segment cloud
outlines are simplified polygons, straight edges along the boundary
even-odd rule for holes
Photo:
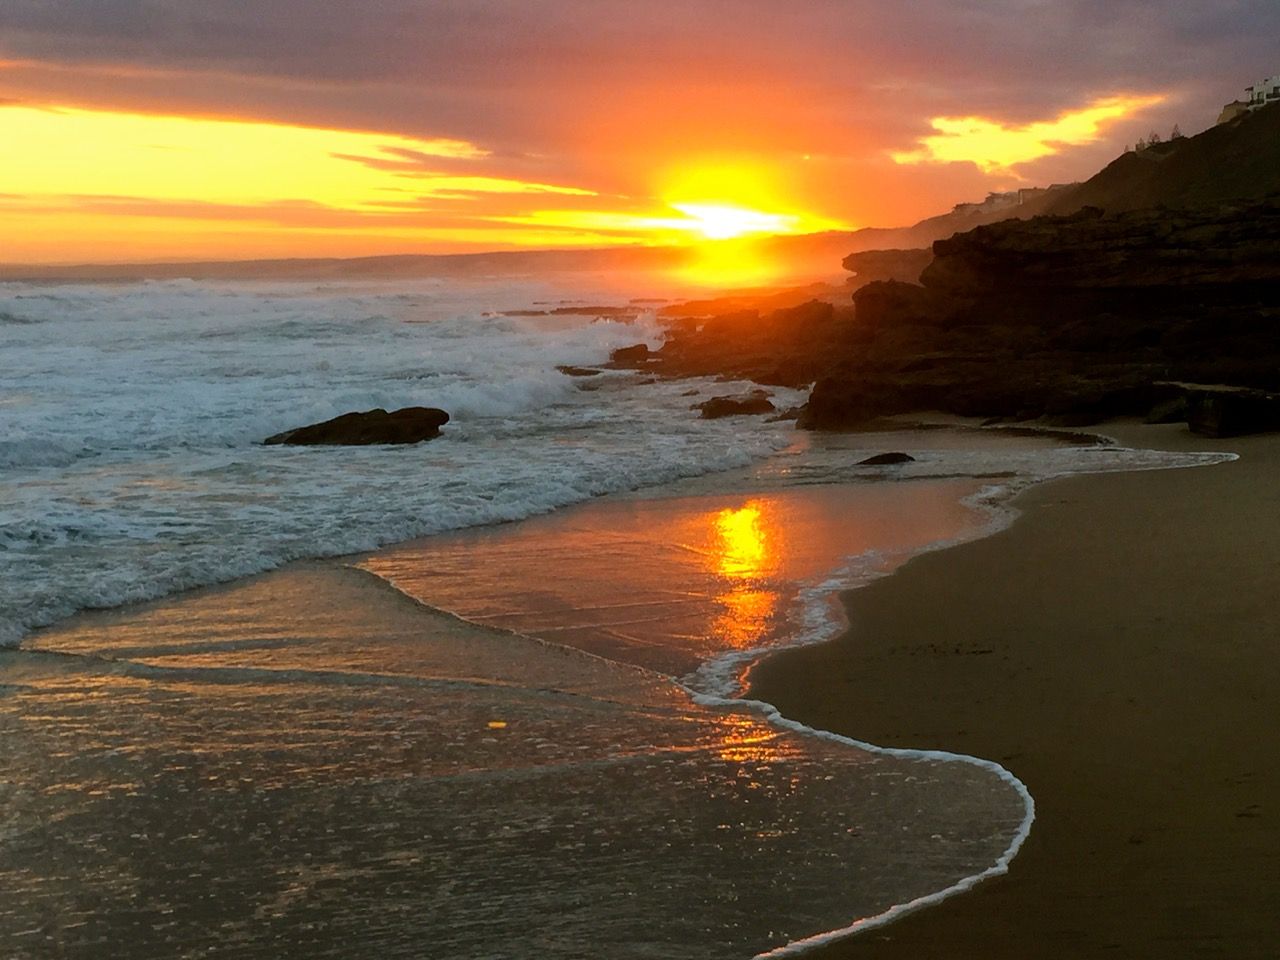
[[[459,196],[471,194],[519,194],[530,193],[588,197],[599,195],[594,191],[577,187],[527,181],[508,177],[477,175],[459,175],[440,172],[440,159],[483,159],[492,155],[466,144],[462,144],[463,149],[433,153],[418,149],[399,147],[383,147],[373,156],[345,153],[332,153],[332,158],[359,164],[372,170],[389,173],[414,182],[414,189],[431,196]]]
[[[385,197],[431,195],[441,204],[553,195],[575,210],[598,194],[597,210],[627,209],[613,198],[632,197],[639,215],[652,213],[668,179],[688,167],[718,168],[744,160],[771,167],[786,191],[777,210],[804,209],[850,224],[900,225],[979,196],[1009,175],[1065,180],[1087,176],[1150,128],[1200,130],[1247,84],[1273,71],[1280,4],[1271,0],[918,0],[890,9],[880,0],[296,0],[0,0],[0,98],[88,107],[105,112],[213,117],[371,134],[359,147],[329,146],[335,179],[381,175]],[[1092,134],[1058,124],[1109,91],[1161,91],[1168,98],[1134,113],[1099,119]],[[468,144],[474,155],[442,156],[422,143]],[[430,177],[482,177],[473,181],[423,187]],[[279,183],[303,187],[278,168]],[[265,178],[246,173],[265,196]],[[894,163],[893,152],[921,162]]]
[[[0,122],[13,142],[23,145],[6,163],[6,187],[32,195],[141,196],[178,201],[196,197],[213,202],[244,203],[283,198],[351,210],[373,205],[388,195],[410,191],[418,195],[553,194],[590,197],[592,190],[524,180],[477,168],[490,154],[471,143],[444,138],[412,139],[394,135],[335,130],[274,123],[150,115],[78,108],[0,104]],[[439,172],[431,168],[442,161],[467,161],[472,169],[465,172]]]
[[[426,164],[437,163],[442,159],[476,160],[489,156],[490,152],[466,141],[444,138],[435,138],[428,140],[419,140],[414,148],[399,146],[384,146],[380,148],[381,157],[365,157],[335,154],[339,157],[366,163],[370,166],[378,165],[380,169],[420,169]]]
[[[213,202],[197,199],[158,199],[146,196],[65,194],[28,197],[0,195],[0,214],[90,216],[118,222],[122,219],[181,221],[246,225],[263,224],[281,228],[311,230],[321,229],[376,230],[391,228],[457,227],[471,223],[473,218],[433,208],[422,202],[388,205],[384,208],[346,209],[305,200],[283,200],[242,203]]]
[[[1097,142],[1107,125],[1166,100],[1162,95],[1125,95],[1097,100],[1084,107],[1059,114],[1055,119],[1011,126],[985,117],[936,117],[929,122],[936,134],[920,138],[918,149],[891,153],[894,162],[906,165],[929,163],[973,163],[986,173],[1009,173],[1019,165],[1060,153],[1064,148]]]

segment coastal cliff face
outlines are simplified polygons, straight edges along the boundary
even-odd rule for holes
[[[984,296],[997,290],[1144,289],[1280,281],[1280,211],[1274,203],[1241,203],[1191,211],[1147,210],[1108,215],[1093,207],[1069,216],[1043,217],[1027,221],[1004,221],[935,243],[932,261],[923,271],[919,282],[932,291],[949,297]]]
[[[929,249],[862,250],[846,256],[853,302],[817,302],[770,311],[763,305],[716,317],[685,315],[662,350],[645,360],[646,369],[673,375],[720,374],[791,386],[815,383],[799,424],[818,429],[854,428],[882,416],[928,410],[1009,420],[1047,418],[1065,425],[1087,425],[1116,415],[1187,416],[1190,422],[1280,429],[1280,231],[1280,106],[1272,106],[1202,133],[1122,156],[1085,183],[1043,192],[1002,219],[936,240]],[[1246,388],[1225,392],[1188,389],[1189,383]]]
[[[1109,213],[1148,209],[1162,206],[1173,209],[1202,207],[1251,199],[1260,200],[1280,189],[1280,106],[1272,105],[1213,127],[1193,137],[1183,137],[1152,146],[1140,152],[1126,152],[1087,181],[1053,195],[1038,212],[1053,215],[1068,214],[1089,206],[1105,209]]]
[[[923,272],[920,285],[872,284],[854,294],[857,322],[868,341],[843,355],[817,384],[801,422],[810,427],[843,428],[880,415],[932,408],[968,415],[1009,418],[1049,417],[1075,426],[1125,414],[1146,415],[1175,392],[1165,381],[1224,383],[1274,390],[1280,386],[1280,204],[1273,202],[1180,212],[1158,210],[1105,216],[1098,210],[991,225],[935,244],[933,261]]]
[[[676,375],[721,373],[791,386],[816,381],[800,425],[822,429],[854,428],[880,416],[924,410],[1006,419],[1047,418],[1066,425],[1084,425],[1117,415],[1145,415],[1183,392],[1168,381],[1230,384],[1268,390],[1280,389],[1280,200],[1185,211],[1151,210],[1107,216],[1096,210],[989,225],[938,243],[918,283],[876,280],[853,292],[851,306],[818,302],[769,313],[745,311],[701,321],[688,320],[647,363],[650,369]]]

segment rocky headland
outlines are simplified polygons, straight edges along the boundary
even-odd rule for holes
[[[1256,158],[1271,162],[1280,153],[1280,107],[1162,146],[1159,161],[1126,154],[1089,182],[1051,195],[1055,207],[1070,206],[1073,198],[1107,198],[1108,206],[1084,206],[1065,214],[1004,220],[936,241],[930,249],[854,252],[843,263],[853,274],[851,298],[816,300],[780,309],[740,309],[673,322],[662,349],[619,362],[666,375],[719,375],[793,387],[814,384],[799,424],[818,429],[857,428],[884,416],[930,410],[1002,420],[1044,419],[1062,425],[1088,425],[1120,414],[1186,420],[1206,432],[1224,434],[1280,427],[1280,231],[1280,163],[1264,173]],[[1237,163],[1254,172],[1243,180],[1231,173],[1225,189],[1214,170]],[[1159,170],[1169,169],[1168,194],[1186,205],[1172,206],[1161,202]]]

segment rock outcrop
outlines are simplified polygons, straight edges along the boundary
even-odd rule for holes
[[[1168,415],[1182,395],[1169,381],[1218,384],[1280,392],[1280,200],[1183,211],[1155,210],[1108,215],[1095,211],[990,225],[937,243],[918,284],[886,279],[864,285],[846,306],[818,300],[774,312],[747,310],[673,326],[662,349],[646,354],[636,365],[666,375],[722,375],[796,387],[815,384],[798,422],[809,429],[848,429],[888,415],[927,410],[1009,420],[1043,418],[1061,426],[1084,426],[1119,415]]]
[[[1186,392],[1187,422],[1193,432],[1211,437],[1220,438],[1280,430],[1280,394],[1238,387],[1194,385],[1184,385]]]
[[[616,366],[621,366],[625,367],[648,361],[651,355],[650,349],[647,344],[641,343],[630,346],[614,349],[610,355],[610,363]]]
[[[857,465],[866,466],[878,466],[897,465],[911,462],[915,462],[915,458],[905,453],[899,452],[888,452],[870,457],[858,462]]]
[[[1205,285],[1277,282],[1280,278],[1280,205],[1271,202],[1232,204],[1188,210],[1147,210],[1108,215],[1098,208],[1087,208],[1072,215],[1001,222],[935,243],[933,260],[922,272],[920,283],[936,295],[953,298],[1031,291],[1038,295],[1047,290],[1094,291],[1184,289]]]
[[[918,249],[893,249],[860,251],[846,256],[842,262],[843,267],[853,274],[852,283],[859,286],[876,281],[899,281],[909,283],[918,283],[922,272],[933,259],[932,248]]]
[[[918,286],[888,281],[870,284],[855,293],[857,334],[817,383],[801,420],[804,426],[840,428],[906,410],[937,409],[967,415],[1016,419],[1044,417],[1064,425],[1086,425],[1116,415],[1145,414],[1174,398],[1168,379],[1275,390],[1280,388],[1280,201],[1185,211],[1157,210],[1110,215],[1095,211],[995,224],[939,242]]]
[[[424,407],[408,407],[389,412],[380,408],[363,412],[352,412],[326,421],[275,434],[262,442],[267,445],[347,445],[414,444],[440,436],[440,427],[449,421],[449,414],[440,409]]]
[[[765,391],[755,391],[742,396],[721,396],[712,398],[702,403],[695,405],[695,409],[700,409],[702,419],[716,419],[732,416],[759,415],[774,412],[776,408]]]
[[[720,376],[788,387],[808,387],[828,366],[841,341],[849,338],[854,316],[852,305],[836,306],[828,301],[815,299],[782,309],[765,312],[758,309],[745,309],[703,319],[681,318],[670,322],[666,341],[659,350],[625,361],[614,354],[614,365],[657,372],[669,376]]]

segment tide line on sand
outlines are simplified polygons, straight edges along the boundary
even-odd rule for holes
[[[1015,789],[1024,804],[1024,816],[1007,848],[994,864],[985,870],[961,879],[943,890],[896,905],[876,915],[859,919],[847,926],[811,936],[756,955],[755,960],[798,956],[814,948],[861,932],[888,924],[907,914],[969,890],[986,879],[1007,873],[1010,865],[1030,833],[1035,819],[1035,801],[1026,785],[1008,770],[996,762],[972,756],[944,751],[884,747],[814,728],[783,716],[776,707],[763,701],[719,698],[690,692],[694,700],[702,706],[749,708],[759,712],[773,725],[801,734],[855,748],[866,752],[900,759],[963,763],[975,766],[992,773]]]

